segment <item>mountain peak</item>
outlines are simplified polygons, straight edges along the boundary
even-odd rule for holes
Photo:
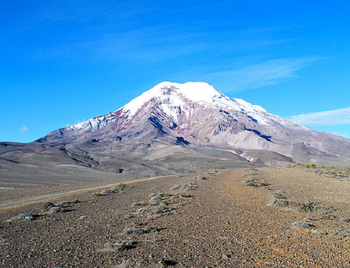
[[[182,84],[170,82],[162,82],[157,85],[151,89],[147,91],[127,104],[121,108],[126,112],[128,111],[130,116],[134,115],[142,106],[143,104],[149,102],[152,98],[161,101],[167,99],[171,103],[178,106],[181,106],[184,98],[196,103],[204,103],[211,104],[215,98],[227,98],[222,93],[218,91],[208,84],[204,82],[189,82]]]
[[[157,151],[160,147],[167,151],[167,146],[179,146],[178,141],[186,146],[191,143],[192,148],[199,146],[210,146],[243,153],[247,150],[258,150],[251,155],[247,154],[248,158],[262,151],[271,151],[289,157],[293,157],[294,161],[311,161],[323,163],[336,163],[342,156],[348,162],[350,142],[342,138],[319,132],[269,113],[263,108],[240,99],[229,98],[206,83],[200,82],[190,82],[182,84],[167,82],[162,82],[133,100],[113,113],[96,117],[79,124],[54,131],[37,141],[43,143],[68,144],[79,143],[85,148],[89,146],[96,147],[100,143],[104,151],[107,147],[102,146],[131,146],[131,151],[141,147],[140,155],[152,150],[153,142],[158,144],[154,149],[157,155],[162,153]],[[184,148],[176,147],[179,153]]]
[[[266,120],[265,115],[268,111],[257,105],[253,105],[241,99],[229,98],[209,84],[204,82],[189,82],[181,84],[170,82],[162,82],[133,100],[118,110],[122,110],[124,114],[130,117],[134,116],[147,103],[153,102],[147,106],[152,106],[156,103],[162,103],[162,107],[165,111],[169,110],[169,107],[185,109],[185,110],[189,107],[189,103],[199,105],[205,108],[214,107],[218,108],[220,110],[233,110],[246,113],[247,114],[258,119],[261,124],[268,124],[268,120]]]

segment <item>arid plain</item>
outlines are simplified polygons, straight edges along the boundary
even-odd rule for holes
[[[350,184],[347,180],[350,175],[349,169],[308,166],[294,166],[286,168],[267,167],[224,170],[215,170],[193,174],[167,176],[154,178],[140,178],[122,183],[117,181],[44,187],[21,190],[2,190],[1,196],[0,249],[2,267],[213,267],[350,267],[349,249],[350,219]]]

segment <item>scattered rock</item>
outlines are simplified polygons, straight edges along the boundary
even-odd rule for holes
[[[180,196],[181,197],[186,198],[190,198],[194,196],[184,193],[181,193]]]
[[[202,176],[198,177],[195,177],[191,179],[195,181],[200,180],[209,180],[205,177],[200,177]]]
[[[105,248],[97,250],[99,252],[116,252],[125,250],[132,249],[136,247],[137,242],[136,242],[132,240],[118,240],[114,242],[109,242],[105,244]]]
[[[157,266],[163,268],[176,265],[177,263],[177,262],[169,260],[159,259],[158,258]]]
[[[97,193],[93,193],[92,196],[95,197],[103,196],[105,195],[101,192],[95,192]]]
[[[135,234],[143,234],[148,232],[148,228],[135,227],[132,227],[124,229],[124,234],[128,235]]]
[[[180,189],[181,186],[178,184],[174,185],[174,186],[169,189],[171,190],[176,190]]]
[[[339,229],[340,232],[349,233],[350,233],[350,229]]]
[[[63,201],[59,202],[56,206],[63,207],[68,206],[72,206],[70,205],[75,204],[82,203],[78,200],[74,200],[76,201]]]
[[[106,190],[102,190],[101,192],[104,196],[105,195],[112,193],[112,190],[108,189],[104,189]]]
[[[47,202],[43,204],[41,208],[42,210],[47,211],[52,207],[56,206],[54,204],[50,202]]]
[[[302,219],[303,221],[308,222],[312,222],[317,220],[314,218],[310,218],[306,217]]]
[[[116,186],[120,189],[118,190],[122,190],[120,191],[124,190],[126,187],[127,189],[127,184],[125,183],[121,183]]]
[[[113,193],[117,193],[119,191],[119,187],[117,186],[112,186],[110,189]]]
[[[241,181],[244,183],[249,183],[257,181],[257,178],[255,177],[251,177],[247,178],[248,179]]]
[[[315,225],[309,224],[304,222],[298,221],[296,223],[295,221],[292,225],[294,226],[292,227],[298,228],[311,229],[315,229],[316,227]]]
[[[278,192],[277,193],[273,193],[269,195],[270,198],[275,199],[286,200],[287,198],[282,194]]]
[[[51,207],[49,210],[49,213],[56,213],[65,212],[69,211],[67,208],[58,206],[53,206],[55,207]]]
[[[197,186],[191,184],[185,183],[183,183],[180,188],[180,190],[194,190],[198,188]]]
[[[142,201],[143,202],[135,202],[131,205],[134,207],[144,206],[148,204],[147,203]]]
[[[146,216],[151,214],[151,208],[150,206],[146,206],[141,208],[140,207],[137,211],[137,214],[140,216]]]
[[[160,196],[153,196],[152,198],[151,196],[149,203],[152,205],[157,205],[162,201],[162,197]]]
[[[129,228],[125,228],[124,230],[124,234],[129,235],[133,235],[144,234],[154,232],[158,233],[159,232],[163,229],[162,228],[150,227],[131,227]]]
[[[346,222],[346,223],[350,222],[350,218],[342,218],[338,220],[341,222]]]
[[[126,220],[129,219],[136,217],[133,215],[128,214],[124,216],[124,220],[125,218]]]
[[[11,222],[15,222],[24,220],[29,221],[34,220],[36,216],[30,213],[21,213],[17,216],[13,217],[9,220],[7,221]]]

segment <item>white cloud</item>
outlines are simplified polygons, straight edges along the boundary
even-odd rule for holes
[[[227,91],[238,91],[262,87],[270,85],[275,85],[289,79],[297,77],[296,72],[301,69],[323,60],[323,58],[315,57],[313,58],[292,58],[273,60],[254,65],[246,66],[238,70],[233,70],[215,73],[208,75],[209,80],[212,80],[214,85],[218,83],[225,85]]]
[[[304,125],[311,126],[327,126],[346,125],[350,125],[350,107],[347,108],[334,110],[314,113],[297,115],[290,118],[290,120]]]
[[[24,126],[22,126],[21,131],[24,132],[28,131],[28,127]]]

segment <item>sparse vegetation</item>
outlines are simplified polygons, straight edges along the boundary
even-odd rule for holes
[[[48,202],[44,203],[41,207],[41,208],[43,211],[47,211],[51,208],[55,206],[54,204],[50,202]]]
[[[175,185],[174,186],[169,189],[171,190],[176,190],[180,189],[181,185],[177,184]]]
[[[92,196],[95,197],[103,196],[105,195],[101,192],[95,192],[97,193],[93,193]]]
[[[17,216],[13,217],[9,219],[9,222],[15,222],[24,220],[29,221],[34,220],[36,216],[30,213],[21,213]]]
[[[181,193],[180,196],[180,197],[189,198],[193,197],[193,196],[185,193]]]
[[[158,258],[157,265],[158,267],[163,268],[176,265],[177,263],[177,262],[169,260],[159,259]]]
[[[107,195],[113,192],[111,191],[113,190],[106,189],[104,190],[101,191],[101,192],[103,195]]]
[[[296,209],[300,212],[313,212],[317,210],[317,203],[308,201],[301,201],[299,202],[291,202],[291,206]]]
[[[243,181],[243,182],[247,184],[247,186],[252,187],[257,187],[255,188],[261,187],[265,187],[270,185],[270,184],[262,180],[263,181],[259,181],[257,178],[253,177],[249,177],[249,178]]]
[[[208,178],[206,177],[199,176],[197,177],[192,178],[192,180],[197,181],[204,180],[208,180]]]
[[[311,229],[315,229],[316,227],[316,226],[311,224],[299,221],[296,222],[295,221],[292,225],[294,226],[292,227],[298,228]]]
[[[282,193],[278,192],[277,193],[273,193],[269,195],[270,199],[269,204],[273,206],[279,207],[283,207],[285,208],[289,206],[290,205],[290,201],[287,200],[287,199]]]
[[[345,251],[340,252],[346,256],[346,241],[350,238],[348,210],[333,211],[325,198],[317,196],[318,191],[308,190],[319,177],[311,174],[312,180],[307,184],[303,178],[308,179],[306,171],[314,172],[310,169],[281,171],[287,179],[278,174],[280,168],[266,168],[258,171],[259,175],[253,176],[248,173],[243,184],[240,177],[241,170],[230,173],[225,170],[224,176],[212,179],[207,182],[190,180],[193,176],[186,174],[181,180],[177,176],[171,185],[169,180],[161,179],[159,186],[144,182],[135,185],[135,191],[129,186],[126,194],[117,194],[99,198],[84,195],[76,195],[87,199],[77,207],[77,213],[68,213],[59,215],[46,213],[52,208],[59,210],[63,207],[74,208],[74,202],[49,202],[34,206],[34,210],[40,208],[42,213],[33,217],[41,216],[43,220],[32,222],[25,222],[23,215],[14,221],[24,221],[18,223],[4,222],[0,229],[13,231],[11,238],[5,238],[3,246],[15,236],[20,249],[23,240],[15,230],[30,230],[39,226],[49,226],[48,230],[58,237],[58,242],[49,240],[49,247],[62,252],[52,253],[52,258],[61,254],[67,255],[69,251],[73,253],[68,260],[82,267],[89,266],[90,262],[96,267],[95,260],[107,259],[106,266],[113,267],[167,267],[172,266],[205,267],[205,264],[222,267],[231,267],[236,260],[238,267],[243,266],[248,263],[238,262],[241,255],[250,259],[250,251],[244,254],[238,250],[248,237],[252,242],[249,246],[255,247],[254,252],[264,249],[264,254],[258,257],[273,262],[277,251],[282,249],[292,257],[283,260],[294,261],[296,254],[307,248],[312,249],[313,256],[318,256],[318,252],[327,252],[327,246],[337,245],[335,253],[344,244]],[[38,249],[46,242],[43,234],[37,232],[33,234],[23,234],[28,241],[35,241]],[[267,189],[254,189],[245,187],[250,183],[267,185],[265,178],[274,183]],[[80,251],[78,238],[91,239],[87,247],[82,246],[84,253]],[[209,253],[201,258],[194,258],[197,249],[201,251],[202,247]],[[75,248],[61,247],[63,239],[70,239]],[[300,184],[291,190],[288,183],[294,178],[299,179]],[[199,187],[199,191],[180,190],[182,185]],[[51,262],[50,267],[62,266],[67,264]],[[268,194],[269,204],[275,207],[267,207],[264,201]],[[91,256],[92,251],[101,252],[99,257]],[[178,183],[175,190],[168,190],[174,183]],[[285,231],[284,227],[293,228],[294,235],[290,230]],[[112,193],[101,191],[102,197]],[[184,208],[180,207],[189,203],[193,205]],[[187,220],[195,221],[190,225],[186,224]],[[299,176],[287,177],[295,172]],[[87,257],[79,260],[73,256]],[[276,189],[276,184],[285,191]],[[166,261],[173,258],[178,262]],[[144,188],[150,191],[140,193]],[[259,232],[263,228],[269,232]],[[231,246],[239,251],[231,251]],[[230,207],[233,202],[239,205]],[[158,226],[167,227],[165,231]],[[338,185],[347,185],[334,181]],[[328,236],[319,239],[322,234]],[[321,243],[330,243],[323,247]],[[28,247],[29,255],[31,247],[31,243]],[[22,260],[31,260],[25,256]],[[214,197],[219,202],[212,202]],[[119,191],[119,187],[115,186],[115,190]],[[339,198],[345,195],[341,192]]]
[[[56,206],[53,207],[52,206],[49,210],[50,213],[55,213],[66,212],[70,210],[64,207]]]
[[[117,187],[121,190],[125,190],[123,189],[127,188],[127,184],[123,183],[118,184]]]

